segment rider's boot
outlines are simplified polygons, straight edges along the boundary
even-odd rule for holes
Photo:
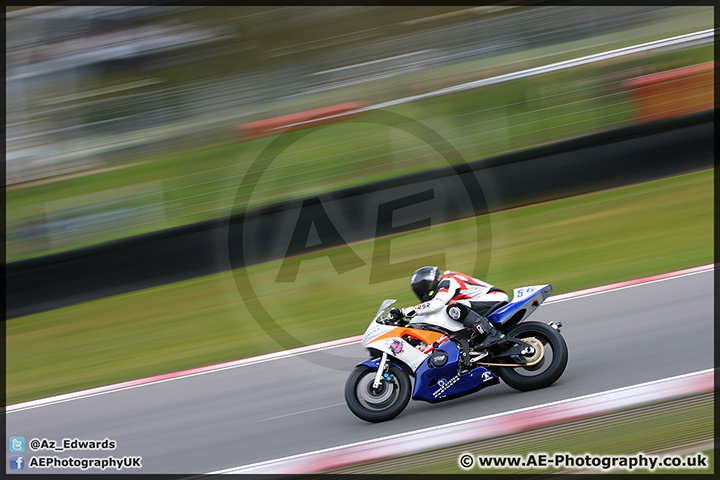
[[[506,342],[505,336],[484,317],[477,314],[477,317],[473,319],[473,329],[480,334],[485,334],[485,338],[473,348],[476,351],[482,350],[495,345]]]

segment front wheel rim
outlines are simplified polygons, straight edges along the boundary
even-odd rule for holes
[[[393,404],[399,396],[399,390],[395,377],[391,374],[392,381],[389,381],[383,377],[380,385],[378,389],[373,389],[373,384],[375,377],[375,371],[370,371],[363,375],[358,381],[355,388],[356,396],[359,403],[366,409],[376,411],[384,410]]]

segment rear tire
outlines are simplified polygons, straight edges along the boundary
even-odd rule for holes
[[[407,373],[394,365],[390,365],[387,373],[391,377],[390,381],[383,377],[379,388],[375,390],[371,388],[377,372],[365,365],[358,365],[351,374],[346,383],[345,392],[346,403],[350,409],[358,418],[370,422],[380,422],[389,420],[400,414],[408,404],[411,394],[411,382]]]
[[[528,338],[534,338],[542,343],[545,351],[543,359],[537,365],[529,367],[518,366],[514,367],[496,367],[497,373],[504,382],[513,388],[522,391],[528,391],[546,387],[558,380],[566,368],[568,357],[568,351],[566,342],[560,333],[548,325],[538,322],[526,322],[515,326],[506,332],[506,336],[514,337],[519,339]]]

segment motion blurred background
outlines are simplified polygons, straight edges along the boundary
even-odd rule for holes
[[[712,33],[657,48],[560,71],[522,75],[485,86],[434,96],[442,89],[632,45],[710,29],[713,21],[711,6],[655,7],[641,6],[525,7],[507,6],[455,7],[60,7],[7,7],[6,104],[7,261],[12,261],[90,245],[230,214],[235,191],[249,165],[276,131],[321,108],[365,108],[364,115],[383,105],[434,128],[469,161],[643,121],[639,93],[628,81],[636,77],[712,61]],[[421,145],[381,127],[346,131],[339,124],[331,137],[307,143],[303,151],[287,152],[278,159],[273,179],[255,193],[251,207],[439,166],[443,160],[423,153]],[[687,113],[688,101],[700,110],[712,106],[712,66],[690,75],[699,86],[675,86],[686,106],[674,104],[666,92],[659,92],[660,117]],[[249,128],[266,119],[265,130]]]
[[[62,251],[82,261],[89,245],[97,256],[123,249],[123,240],[176,227],[231,216],[239,186],[266,147],[285,129],[301,127],[307,134],[272,160],[246,204],[249,209],[440,167],[450,162],[483,161],[505,153],[713,109],[713,8],[705,6],[459,7],[183,7],[47,6],[6,9],[6,260],[25,310],[7,322],[7,396],[10,403],[260,354],[288,347],[252,319],[251,303],[240,300],[233,273],[228,271],[185,280],[153,279],[149,286],[109,292],[69,268]],[[704,172],[493,214],[489,281],[503,289],[551,282],[558,293],[711,263],[713,252],[713,170],[704,166]],[[414,301],[407,284],[412,268],[376,284],[367,281],[374,245],[369,240],[351,245],[367,266],[340,275],[325,257],[302,261],[297,282],[278,282],[279,260],[248,267],[256,293],[279,324],[298,340],[288,344],[308,344],[360,334],[380,300],[390,295],[401,303]],[[447,267],[473,274],[471,257],[480,254],[477,224],[491,219],[477,217],[392,236],[392,263],[397,265],[435,253],[446,255]],[[381,109],[406,117],[439,133],[460,155],[449,160],[402,130],[373,120]],[[46,306],[34,283],[56,294],[66,283],[97,291],[93,301],[67,301],[62,308]],[[120,282],[116,271],[98,271],[92,256],[85,271]],[[152,260],[127,262],[138,271],[156,266]],[[647,44],[609,57],[604,52]],[[170,259],[180,268],[192,259]]]

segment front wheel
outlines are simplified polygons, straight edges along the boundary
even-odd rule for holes
[[[507,385],[518,390],[527,391],[546,387],[558,380],[566,368],[568,357],[568,351],[566,342],[560,333],[548,325],[538,322],[526,322],[515,326],[506,332],[507,336],[517,338],[533,345],[542,344],[543,356],[540,361],[531,366],[525,367],[519,366],[497,367],[497,373]]]
[[[351,374],[347,381],[345,389],[345,397],[347,405],[354,414],[361,419],[370,422],[380,422],[390,420],[402,412],[408,403],[411,395],[411,383],[408,375],[401,369],[393,365],[389,365],[388,372],[383,377],[380,385],[377,389],[373,388],[376,371],[364,365],[359,365]]]

